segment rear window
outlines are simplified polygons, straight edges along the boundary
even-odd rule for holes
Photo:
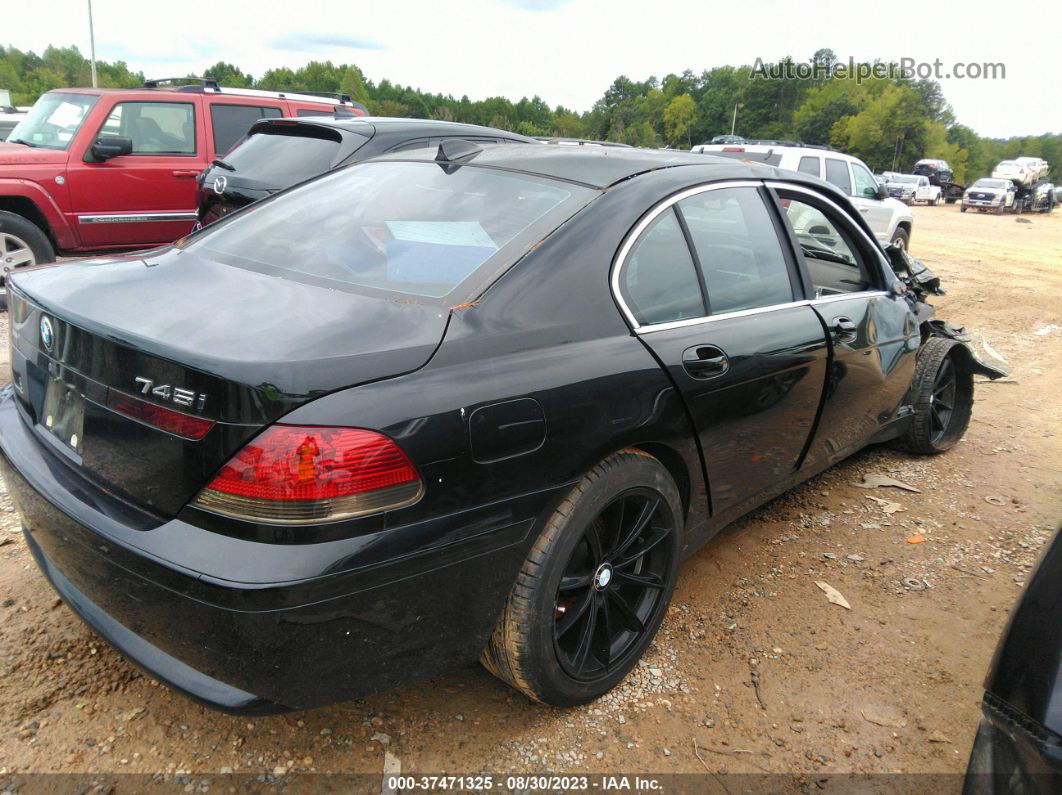
[[[328,171],[339,153],[342,139],[339,132],[331,130],[299,128],[293,127],[291,132],[280,127],[252,135],[223,158],[242,177],[249,178],[273,188],[283,188]],[[349,133],[358,144],[344,147],[345,152],[355,152],[368,138],[356,133]]]
[[[450,171],[434,163],[368,162],[338,171],[273,198],[189,238],[182,246],[223,263],[324,286],[435,298],[468,295],[502,271],[597,194],[594,190],[561,182],[466,165]]]

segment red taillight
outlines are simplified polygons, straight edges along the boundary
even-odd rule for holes
[[[194,505],[218,513],[267,523],[296,524],[329,521],[380,512],[412,504],[420,497],[423,489],[419,473],[404,452],[389,438],[373,431],[349,428],[276,425],[267,429],[238,452],[195,499]]]
[[[723,152],[744,152],[746,148],[737,146],[729,146],[722,149]]]
[[[107,398],[108,408],[123,415],[165,431],[192,440],[200,440],[210,431],[214,424],[212,420],[194,416],[144,401],[132,396],[110,389]]]

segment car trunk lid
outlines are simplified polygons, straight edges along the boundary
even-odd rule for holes
[[[163,516],[174,516],[236,450],[257,432],[292,409],[330,391],[415,370],[427,362],[445,333],[448,314],[441,306],[376,297],[289,280],[223,265],[187,251],[167,249],[141,256],[84,260],[22,272],[13,281],[11,332],[13,378],[21,407],[42,440],[92,481],[127,500]],[[204,419],[210,428],[196,440]]]

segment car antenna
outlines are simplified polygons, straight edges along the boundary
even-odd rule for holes
[[[445,173],[450,174],[459,167],[463,162],[471,159],[483,151],[481,146],[463,139],[454,138],[445,140],[440,143],[435,159],[442,166]]]

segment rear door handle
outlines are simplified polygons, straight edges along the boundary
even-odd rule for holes
[[[179,178],[194,178],[199,175],[200,171],[196,170],[172,170],[172,176]]]
[[[686,349],[682,355],[683,367],[690,376],[696,379],[706,379],[721,376],[729,370],[729,361],[725,353],[715,345],[698,345]]]
[[[849,317],[840,316],[833,319],[831,330],[838,339],[847,340],[852,340],[856,339],[858,331],[856,324]]]

